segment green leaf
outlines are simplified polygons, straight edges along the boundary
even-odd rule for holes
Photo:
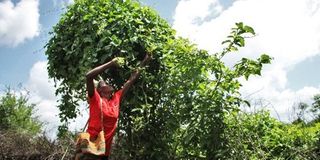
[[[91,15],[90,14],[86,14],[83,18],[83,20],[87,20],[90,19]]]
[[[265,54],[262,54],[259,59],[260,63],[265,64],[270,64],[272,59],[271,57]]]
[[[231,43],[231,40],[226,40],[222,42],[222,44],[229,43]]]
[[[243,22],[240,22],[236,23],[236,26],[241,29],[243,28]]]
[[[85,37],[84,40],[84,42],[91,42],[89,43],[93,42],[92,38],[90,37]]]
[[[249,26],[244,26],[244,30],[248,33],[250,33],[254,35],[255,35],[255,32],[253,28]]]
[[[235,39],[235,43],[240,47],[246,46],[245,45],[245,41],[243,37],[239,36],[238,35]]]

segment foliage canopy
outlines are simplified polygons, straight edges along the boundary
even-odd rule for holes
[[[103,78],[108,80],[110,84],[119,89],[146,53],[152,54],[153,58],[150,64],[135,85],[130,91],[121,106],[121,113],[117,143],[123,146],[116,151],[137,159],[161,159],[204,158],[211,159],[228,155],[224,153],[227,142],[224,136],[225,125],[224,118],[226,113],[238,109],[242,102],[247,102],[241,99],[239,89],[241,85],[237,79],[243,76],[248,79],[250,75],[260,75],[263,64],[270,63],[271,58],[264,54],[256,60],[244,58],[232,68],[227,67],[220,59],[229,52],[237,51],[239,47],[245,46],[245,35],[255,35],[254,29],[240,22],[233,28],[227,40],[222,43],[226,46],[220,53],[210,54],[206,50],[202,50],[187,40],[176,36],[174,30],[153,10],[147,7],[141,6],[138,2],[129,0],[79,0],[69,7],[55,27],[51,39],[47,44],[48,68],[49,76],[55,80],[57,87],[56,94],[61,95],[59,108],[61,121],[66,121],[77,116],[77,108],[79,100],[85,100],[85,73],[93,67],[108,61],[115,57],[124,57],[127,63],[122,69],[112,69],[102,74]]]

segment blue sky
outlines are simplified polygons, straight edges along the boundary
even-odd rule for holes
[[[44,46],[49,37],[48,34],[52,27],[59,19],[60,14],[59,10],[61,10],[62,6],[54,6],[53,1],[39,1],[39,8],[38,6],[40,16],[39,20],[41,27],[38,31],[39,35],[31,39],[24,40],[24,41],[14,46],[12,44],[0,45],[0,62],[1,66],[0,71],[0,84],[5,85],[9,85],[13,87],[18,85],[19,83],[23,83],[28,80],[29,72],[34,63],[41,61],[46,60],[44,53]],[[19,0],[12,1],[16,6],[20,2]]]
[[[293,67],[288,73],[288,80],[289,78],[288,87],[291,88],[292,88],[296,90],[304,87],[305,86],[318,86],[320,82],[320,77],[318,73],[320,68],[320,55],[317,55],[302,62]]]
[[[161,16],[168,21],[176,31],[178,35],[189,39],[201,48],[206,49],[213,53],[221,50],[221,42],[225,39],[234,23],[241,21],[253,27],[258,34],[254,37],[247,40],[247,46],[238,53],[233,53],[222,59],[228,64],[233,64],[242,57],[256,58],[260,53],[266,53],[274,57],[273,63],[265,67],[261,77],[253,77],[248,81],[240,79],[244,86],[241,90],[242,94],[258,106],[262,106],[271,110],[273,115],[284,121],[292,120],[291,114],[292,106],[301,101],[311,103],[311,97],[315,94],[320,93],[320,77],[318,73],[320,66],[320,2],[316,0],[297,0],[293,1],[287,0],[196,0],[139,0],[142,4],[150,6],[158,11]],[[38,103],[38,114],[42,116],[41,118],[50,124],[58,124],[56,115],[58,111],[55,107],[57,98],[54,94],[53,82],[49,80],[46,71],[46,59],[44,46],[50,37],[48,32],[52,30],[52,26],[57,23],[66,5],[70,4],[71,0],[1,0],[0,5],[0,89],[3,90],[7,86],[15,87],[21,83],[23,87],[30,91],[32,102]],[[80,124],[72,124],[76,126]]]

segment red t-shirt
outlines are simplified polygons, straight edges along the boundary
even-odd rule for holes
[[[117,91],[110,100],[106,99],[107,98],[102,98],[103,123],[105,136],[106,144],[106,151],[105,155],[109,155],[110,153],[112,141],[114,135],[116,130],[118,117],[119,117],[119,109],[121,98],[122,93],[122,89],[118,91]],[[101,117],[100,100],[100,96],[96,89],[94,91],[94,95],[90,98],[89,107],[89,122],[87,131],[92,137],[96,137],[101,130]]]

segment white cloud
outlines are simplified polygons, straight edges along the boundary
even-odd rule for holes
[[[199,26],[204,21],[209,17],[213,17],[217,16],[221,13],[222,9],[222,7],[219,2],[220,1],[212,0],[205,0],[197,1],[193,0],[187,1],[183,0],[178,2],[178,4],[176,8],[175,14],[173,18],[174,20],[174,28],[179,29],[178,32],[181,36],[189,37],[190,39],[194,38],[193,35],[196,35],[200,29]]]
[[[53,80],[49,79],[46,68],[47,63],[43,61],[41,61],[34,64],[30,71],[29,76],[28,84],[27,85],[29,90],[33,91],[35,95],[39,95],[39,98],[43,99],[52,100],[56,101],[56,98],[54,94],[55,90],[54,88],[54,84]]]
[[[48,78],[48,73],[46,67],[48,62],[44,61],[40,61],[35,63],[30,71],[29,76],[28,82],[26,84],[26,88],[30,93],[30,102],[37,104],[36,107],[36,115],[39,116],[40,120],[46,124],[44,130],[46,130],[48,134],[51,138],[55,138],[57,133],[57,128],[60,124],[59,117],[58,118],[59,111],[57,107],[57,103],[58,97],[56,97],[54,93],[55,93],[54,82]],[[83,116],[80,116],[76,119],[71,122],[69,127],[71,131],[82,129],[85,124],[88,117],[88,114],[85,108],[82,107],[81,110]]]
[[[39,21],[39,0],[22,0],[15,5],[9,0],[5,0],[0,3],[0,45],[4,45],[15,46],[23,42],[27,39],[31,39],[39,35],[39,30],[40,26]]]
[[[57,99],[54,93],[54,85],[52,81],[53,80],[49,80],[46,68],[47,63],[44,61],[40,61],[35,63],[31,69],[29,74],[29,78],[26,84],[26,88],[30,93],[30,100],[31,102],[36,104],[36,114],[42,122],[44,122],[45,126],[44,130],[48,132],[50,137],[54,138],[56,133],[57,133],[57,128],[60,124],[58,116],[59,111],[57,107],[56,108],[57,103]]]
[[[74,0],[53,0],[54,6],[60,6],[58,7],[63,6],[69,5],[75,2],[74,1]]]
[[[271,82],[268,76],[264,76],[267,78],[260,78],[260,80],[255,82],[256,79],[254,77],[253,79],[243,83],[245,85],[241,90],[245,98],[251,102],[254,108],[247,108],[247,110],[254,110],[258,108],[264,108],[270,110],[272,115],[282,121],[288,122],[294,120],[294,110],[293,106],[297,105],[298,103],[303,102],[311,105],[313,101],[312,99],[314,95],[320,93],[320,86],[316,87],[312,87],[308,86],[302,88],[298,90],[293,90],[289,88],[281,89],[274,87],[270,84],[262,82],[261,79],[265,79],[270,82]],[[261,81],[263,84],[264,85],[259,84]]]
[[[247,40],[246,47],[240,50],[239,53],[233,53],[226,56],[223,60],[229,65],[233,64],[241,57],[257,58],[262,53],[266,53],[274,57],[272,64],[265,67],[262,73],[262,77],[251,77],[247,83],[242,80],[244,85],[241,91],[244,96],[260,90],[254,97],[265,99],[273,104],[279,114],[283,115],[290,109],[293,103],[302,100],[306,100],[316,93],[320,93],[319,86],[306,87],[296,91],[287,87],[288,82],[287,73],[293,66],[320,53],[320,1],[316,0],[297,0],[293,1],[289,0],[238,0],[226,9],[219,3],[224,1],[213,0],[209,1],[185,0],[180,0],[175,11],[173,26],[177,31],[178,35],[189,38],[201,48],[206,49],[214,53],[222,50],[221,43],[228,35],[235,22],[242,22],[253,27],[257,33],[256,37]],[[206,19],[201,17],[209,17],[212,13],[216,14],[210,19]],[[215,3],[214,9],[206,7]],[[198,20],[198,24],[193,22]]]

